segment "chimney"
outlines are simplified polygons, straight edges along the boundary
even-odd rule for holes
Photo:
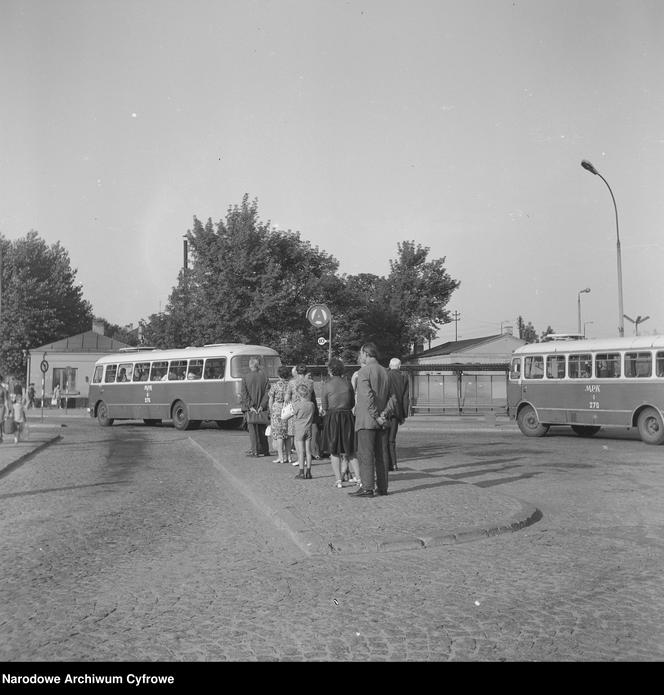
[[[98,334],[103,336],[105,332],[104,326],[103,322],[98,320],[94,319],[92,323],[92,331]]]

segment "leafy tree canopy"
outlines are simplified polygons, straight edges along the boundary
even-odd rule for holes
[[[241,204],[229,207],[225,219],[215,223],[194,218],[193,228],[188,231],[190,267],[181,271],[164,312],[150,316],[144,330],[145,342],[162,348],[225,342],[239,342],[269,345],[278,350],[285,363],[304,362],[321,365],[328,359],[329,345],[319,346],[315,338],[328,336],[328,327],[316,330],[306,319],[307,308],[316,303],[325,303],[333,315],[332,352],[348,362],[354,362],[361,343],[375,341],[385,358],[408,353],[413,342],[435,336],[435,325],[450,321],[445,307],[458,282],[450,278],[444,267],[445,258],[427,261],[429,249],[409,241],[398,245],[397,258],[390,261],[390,273],[387,278],[371,274],[338,276],[338,260],[302,239],[299,232],[275,230],[259,220],[257,202],[245,195]]]
[[[0,281],[2,285],[0,312],[0,369],[5,376],[11,375],[20,378],[24,377],[26,362],[26,351],[33,347],[89,330],[92,322],[92,309],[90,303],[83,299],[81,286],[76,284],[76,270],[71,268],[68,252],[58,243],[48,246],[33,229],[25,237],[10,241],[0,237],[1,268]]]

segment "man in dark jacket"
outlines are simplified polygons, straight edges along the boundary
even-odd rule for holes
[[[361,486],[358,491],[349,494],[355,497],[373,498],[375,494],[388,495],[388,479],[387,467],[388,461],[388,439],[386,410],[390,401],[390,387],[387,370],[378,363],[378,353],[375,344],[367,343],[361,347],[359,359],[362,366],[358,372],[355,411],[355,430],[357,434],[358,456],[360,466]]]
[[[269,444],[265,432],[269,419],[268,405],[270,384],[267,377],[261,368],[261,363],[259,357],[250,357],[249,362],[249,372],[242,378],[241,389],[242,408],[245,413],[250,440],[251,450],[247,455],[254,456],[269,456]]]
[[[409,389],[409,380],[407,374],[400,371],[401,361],[397,358],[391,358],[389,365],[388,375],[391,387],[391,391],[395,398],[394,411],[389,419],[388,440],[389,465],[387,470],[392,471],[398,470],[396,450],[396,438],[399,425],[402,425],[408,416],[410,408]]]

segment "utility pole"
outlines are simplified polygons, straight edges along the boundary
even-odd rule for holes
[[[456,310],[452,313],[453,318],[452,319],[455,323],[455,342],[459,341],[458,340],[458,323],[460,320],[461,315],[459,314],[461,313]]]

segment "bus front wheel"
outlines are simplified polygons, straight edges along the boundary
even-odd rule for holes
[[[600,426],[586,425],[571,425],[571,429],[579,436],[584,437],[591,437],[598,433],[601,428]]]
[[[653,445],[659,445],[664,443],[664,424],[661,416],[655,408],[648,407],[641,412],[638,419],[638,427],[640,436],[643,442]]]
[[[189,428],[190,421],[187,406],[183,401],[179,400],[174,403],[172,410],[172,419],[175,428],[179,430],[185,430]]]
[[[539,437],[543,436],[548,432],[549,426],[541,424],[533,407],[528,405],[523,407],[519,412],[517,416],[517,423],[519,428],[524,435],[531,437]]]
[[[108,408],[104,401],[100,401],[97,407],[97,419],[99,424],[104,427],[112,426],[114,419],[108,416]]]

